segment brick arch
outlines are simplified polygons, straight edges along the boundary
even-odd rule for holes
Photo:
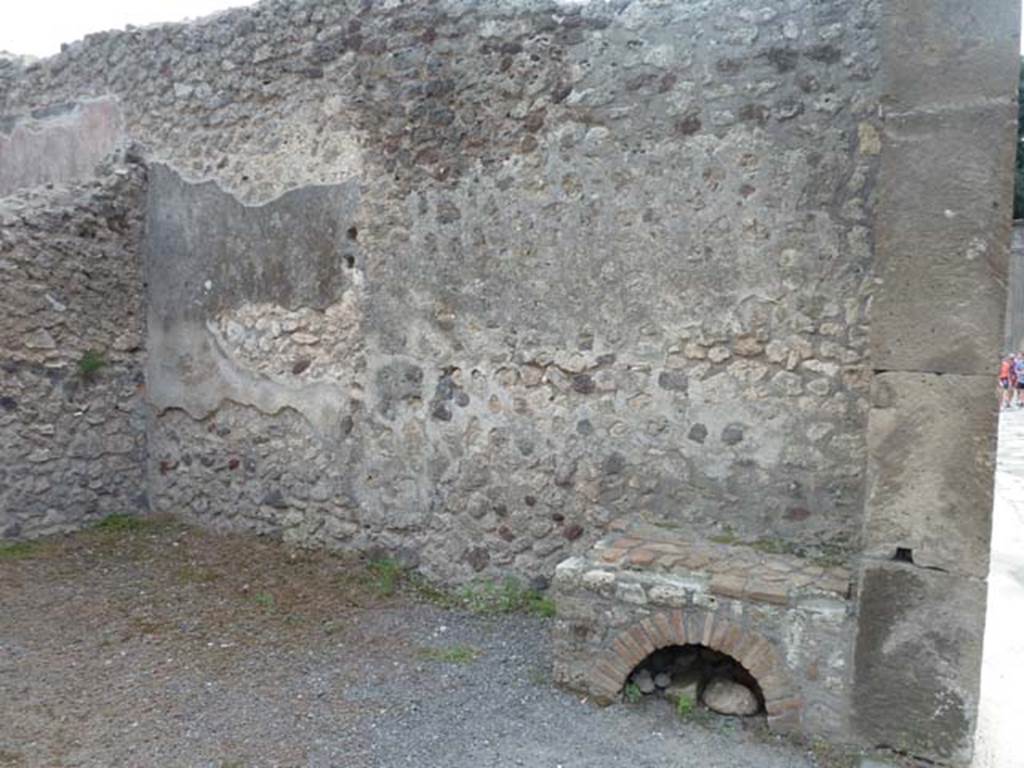
[[[676,645],[698,644],[730,656],[743,666],[757,681],[764,697],[769,726],[777,732],[793,732],[799,730],[802,704],[790,680],[783,660],[773,643],[754,631],[713,611],[676,609],[657,613],[621,631],[597,659],[591,675],[591,690],[598,699],[610,702],[619,694],[632,670],[655,650]]]

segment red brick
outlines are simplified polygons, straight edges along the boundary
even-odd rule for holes
[[[627,632],[621,632],[612,643],[612,648],[624,664],[632,667],[639,663],[649,653]]]
[[[624,635],[620,635],[611,642],[610,648],[610,652],[614,653],[617,657],[625,663],[633,657],[634,653],[633,649]]]
[[[703,629],[704,623],[707,613],[703,611],[699,612],[695,611],[687,614],[686,619],[687,639],[689,644],[700,644],[702,640]]]
[[[714,574],[710,581],[709,588],[712,593],[725,597],[739,599],[745,595],[745,590],[747,581],[745,576],[733,574]]]
[[[731,621],[721,618],[717,618],[709,640],[705,644],[712,648],[721,652],[725,652],[723,646],[726,635],[733,625]]]
[[[782,673],[777,670],[774,670],[759,677],[755,675],[761,688],[766,702],[783,701],[792,695],[792,690]]]
[[[614,545],[619,548],[632,548],[646,543],[643,540],[632,537],[624,536],[615,540]]]
[[[700,633],[701,638],[700,643],[705,646],[711,647],[711,639],[714,629],[715,615],[712,611],[705,614],[703,627]]]
[[[657,626],[663,646],[668,646],[680,644],[677,633],[672,624],[669,614],[665,613],[658,613],[653,618],[653,623]]]
[[[619,661],[605,657],[596,664],[594,668],[591,676],[594,681],[599,683],[605,690],[610,690],[614,693],[618,692],[623,686],[626,678],[629,674],[632,668],[624,667]]]
[[[767,724],[770,731],[780,734],[793,734],[801,732],[800,711],[790,711],[783,714],[775,716],[769,716],[767,719]]]
[[[676,545],[665,542],[649,542],[644,544],[645,548],[660,554],[671,554],[680,555],[680,548]]]
[[[670,620],[677,645],[683,645],[687,644],[686,618],[682,610],[676,609],[671,612],[670,616]]]
[[[773,700],[766,695],[766,710],[769,717],[779,716],[791,711],[799,711],[802,707],[802,703],[799,698],[791,696],[783,699]]]
[[[643,650],[643,656],[645,657],[654,651],[656,647],[652,639],[650,638],[642,625],[638,624],[632,627],[628,632],[629,636],[634,640],[638,647]]]
[[[829,591],[846,599],[850,596],[850,580],[849,576],[837,576],[829,575],[816,583],[817,586],[824,590]]]
[[[746,633],[742,626],[732,623],[729,629],[725,634],[718,649],[722,652],[736,658],[735,651],[746,635]]]
[[[642,548],[638,548],[630,551],[627,558],[628,562],[633,565],[642,566],[649,565],[655,561],[656,557],[655,553],[647,549]]]
[[[735,643],[733,650],[733,654],[734,658],[750,671],[749,661],[752,661],[755,654],[755,650],[760,642],[760,638],[752,632],[744,632],[743,636]]]
[[[773,647],[762,638],[758,638],[750,649],[744,653],[742,657],[738,659],[745,668],[756,676],[772,671],[778,664],[778,658]]]
[[[752,580],[747,584],[746,593],[748,599],[756,601],[779,605],[788,605],[789,601],[788,590],[786,584],[775,584],[762,580]]]
[[[660,629],[654,623],[652,618],[649,617],[639,622],[639,626],[641,626],[653,644],[655,650],[664,646],[665,642],[661,636]]]

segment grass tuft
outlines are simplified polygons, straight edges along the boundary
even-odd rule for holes
[[[643,694],[638,685],[635,683],[630,682],[625,685],[623,692],[624,697],[627,702],[633,704],[638,703],[643,698]]]
[[[102,352],[90,349],[84,352],[77,365],[79,373],[83,379],[90,380],[94,378],[99,372],[103,368],[107,365],[107,361]]]
[[[378,594],[386,597],[395,594],[405,575],[404,571],[400,564],[393,560],[387,558],[375,559],[369,563],[368,570],[372,581],[371,585]]]
[[[37,541],[20,541],[6,544],[0,544],[0,560],[8,559],[13,560],[29,558],[39,554],[42,545]]]
[[[457,645],[445,648],[434,648],[426,647],[419,650],[417,655],[422,659],[441,663],[458,664],[470,664],[480,656],[480,651],[474,647]]]
[[[676,712],[677,716],[684,720],[690,718],[694,712],[696,704],[694,700],[688,696],[680,695],[676,701]]]
[[[389,598],[401,593],[408,594],[448,610],[464,610],[483,615],[494,615],[514,613],[526,613],[547,618],[556,616],[555,604],[551,599],[511,578],[503,581],[480,580],[454,590],[449,590],[432,584],[419,574],[388,558],[380,558],[369,562],[362,571],[345,573],[338,577],[339,584],[363,595],[360,601]]]
[[[555,606],[552,600],[536,591],[525,587],[517,579],[509,578],[502,582],[480,581],[467,585],[457,592],[457,597],[463,608],[475,613],[487,615],[505,614],[522,612],[549,618],[555,615]]]
[[[149,526],[149,522],[141,518],[134,516],[122,514],[112,514],[103,518],[93,526],[94,530],[113,533],[132,532],[142,530]]]

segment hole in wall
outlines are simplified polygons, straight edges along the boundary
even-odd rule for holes
[[[766,708],[763,693],[757,681],[740,663],[730,656],[702,645],[688,644],[681,646],[671,646],[656,650],[637,665],[627,679],[624,691],[625,700],[635,702],[649,697],[668,699],[679,714],[684,715],[701,708],[723,715],[747,717],[763,714]]]
[[[912,549],[908,548],[897,548],[896,552],[893,558],[893,561],[914,564]]]

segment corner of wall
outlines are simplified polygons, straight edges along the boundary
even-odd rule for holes
[[[943,0],[932,3],[889,3],[883,18],[884,130],[875,231],[876,290],[871,319],[872,362],[875,373],[868,426],[869,458],[853,692],[855,725],[862,742],[941,762],[969,764],[976,721],[988,562],[997,413],[991,382],[1002,342],[1012,204],[1018,65],[1019,4],[1014,0],[985,0],[970,5]]]

